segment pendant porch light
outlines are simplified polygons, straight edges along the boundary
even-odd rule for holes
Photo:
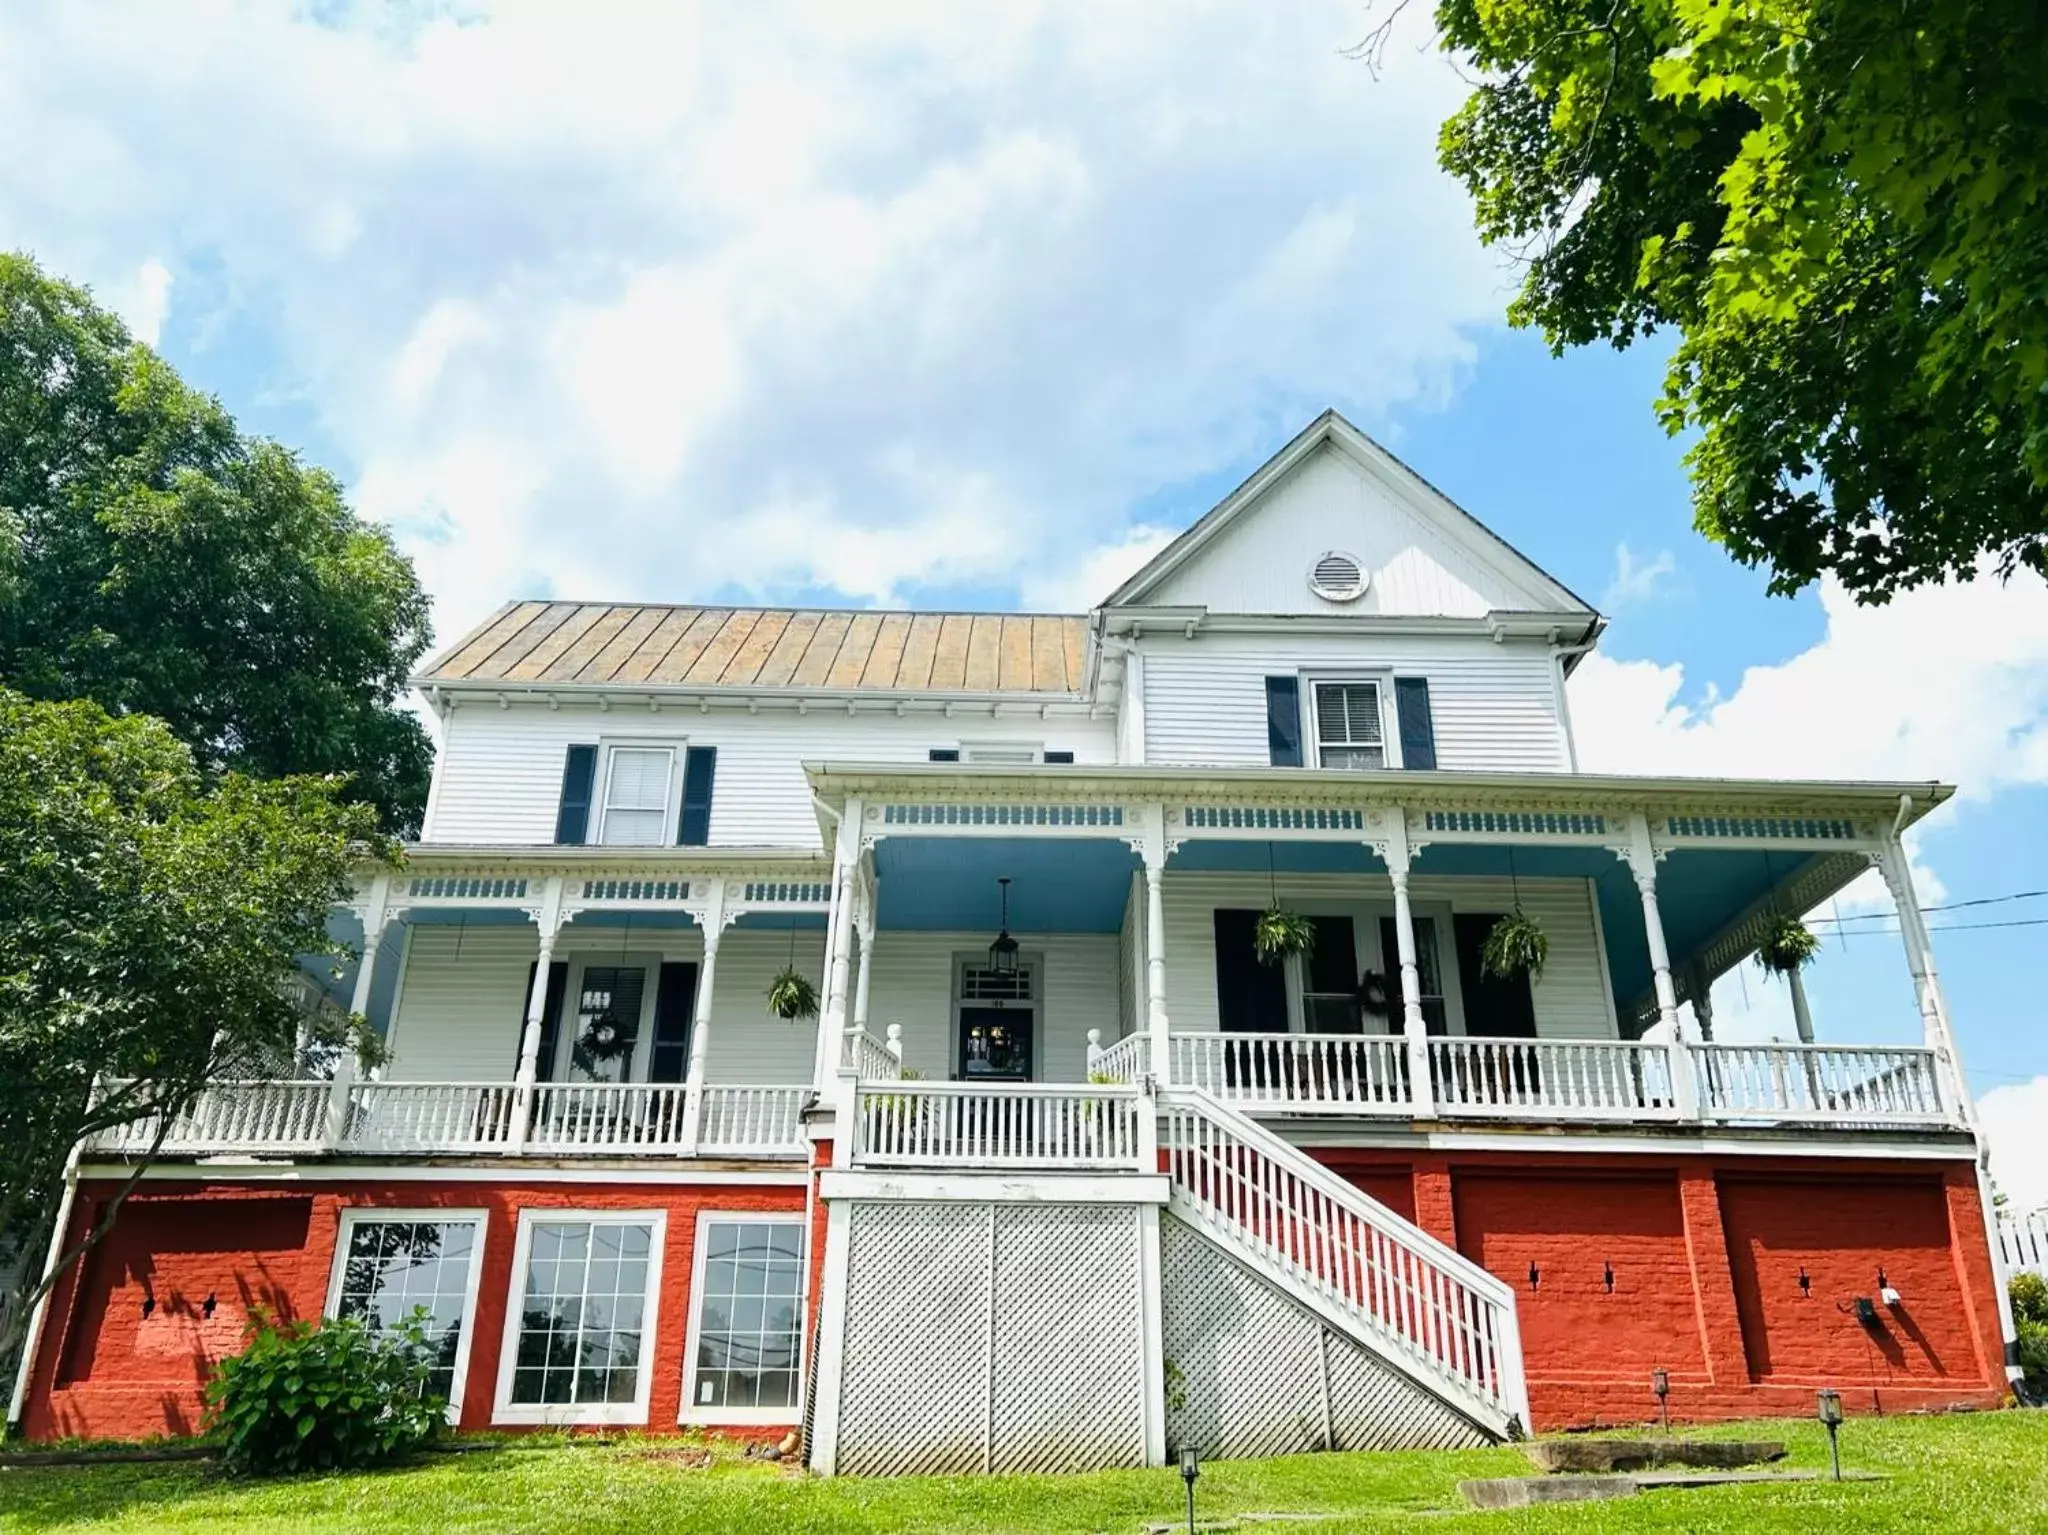
[[[1008,930],[1008,891],[1011,881],[1009,877],[1001,877],[997,880],[1001,893],[1001,921],[999,934],[989,947],[989,970],[996,975],[1011,976],[1017,973],[1019,945]]]

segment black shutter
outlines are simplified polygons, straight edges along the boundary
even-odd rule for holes
[[[593,745],[570,745],[566,752],[554,840],[556,844],[582,844],[587,841],[588,825],[595,778],[597,747]]]
[[[565,961],[552,961],[544,1001],[535,1080],[544,1082],[552,1079],[553,1066],[566,989],[568,966]],[[530,964],[524,993],[519,1034],[519,1045],[515,1047],[515,1074],[518,1064],[518,1055],[523,1046],[525,1007],[530,1001],[536,964]]]
[[[1261,964],[1254,947],[1254,932],[1260,913],[1254,910],[1216,909],[1213,915],[1216,958],[1219,1026],[1226,1032],[1288,1032],[1288,1019],[1285,978],[1282,966]]]
[[[708,845],[717,751],[714,747],[691,747],[685,751],[684,783],[678,837],[678,845],[699,846]]]
[[[1074,764],[1075,758],[1073,750],[1046,750],[1043,754],[1043,761],[1047,764]]]
[[[1501,1038],[1535,1038],[1537,1032],[1530,983],[1526,973],[1507,979],[1485,975],[1480,959],[1486,938],[1500,918],[1499,914],[1457,914],[1452,919],[1468,1035]]]
[[[680,1083],[686,1079],[690,1034],[692,1028],[697,965],[689,962],[665,962],[660,966],[654,1021],[654,1036],[648,1072],[649,1082]]]
[[[1272,676],[1265,680],[1270,763],[1275,766],[1299,767],[1303,764],[1301,713],[1298,678],[1293,676]]]
[[[1396,709],[1403,768],[1413,770],[1434,769],[1437,765],[1428,681],[1424,678],[1403,677],[1395,679]]]
[[[958,749],[941,748],[932,748],[929,752],[929,761],[936,763],[948,763],[960,761],[960,753]]]

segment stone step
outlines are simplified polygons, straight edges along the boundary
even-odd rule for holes
[[[1575,1437],[1527,1441],[1520,1448],[1541,1471],[1602,1474],[1651,1470],[1664,1467],[1726,1469],[1753,1466],[1783,1458],[1786,1452],[1783,1442],[1658,1439],[1633,1440]]]

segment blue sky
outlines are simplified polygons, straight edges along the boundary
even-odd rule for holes
[[[30,150],[0,165],[0,240],[85,283],[243,419],[345,477],[358,508],[393,525],[434,593],[445,639],[512,594],[1085,606],[1324,408],[1333,404],[1613,618],[1603,654],[1581,668],[1572,699],[1584,765],[1620,770],[1954,780],[1965,793],[1916,839],[1924,900],[1964,902],[2048,886],[2048,595],[2037,582],[1920,594],[1862,611],[1824,588],[1780,599],[1691,530],[1681,452],[1654,420],[1659,346],[1556,358],[1498,322],[1514,277],[1474,241],[1465,195],[1434,168],[1434,131],[1465,89],[1416,33],[1394,45],[1381,81],[1341,55],[1363,26],[1355,3],[958,6],[927,0],[766,7],[195,0],[189,6],[18,4],[0,14],[0,135]],[[1975,927],[1936,934],[1944,978],[2008,1188],[2048,1202],[2048,1067],[2030,969],[2048,927]],[[1881,893],[1859,889],[1811,984],[1823,1037],[1909,1040],[1918,1028]],[[1728,1031],[1788,1032],[1784,997],[1751,971],[1716,998]],[[1937,912],[1936,924],[2048,919],[2048,899]]]

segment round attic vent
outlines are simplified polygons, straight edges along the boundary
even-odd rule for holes
[[[1360,561],[1349,553],[1333,550],[1324,553],[1314,562],[1309,577],[1309,586],[1315,594],[1328,600],[1343,602],[1355,600],[1366,592],[1368,577]]]

